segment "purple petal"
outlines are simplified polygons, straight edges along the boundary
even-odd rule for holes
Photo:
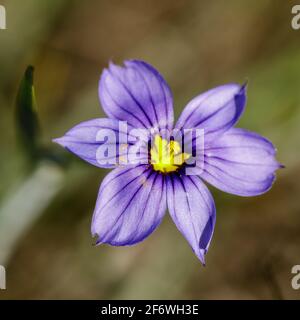
[[[173,113],[172,94],[167,84],[161,75],[150,65],[141,61],[131,60],[125,62],[125,67],[117,66],[111,63],[108,69],[104,70],[101,77],[99,87],[99,97],[104,110],[109,117],[124,121],[128,121],[128,123],[137,128],[171,128],[173,124]]]
[[[246,100],[245,91],[245,86],[241,86],[237,84],[229,84],[214,88],[196,97],[190,101],[183,111],[175,127],[179,129],[185,128],[188,129],[195,128],[204,129],[205,137],[206,140],[212,140],[218,135],[224,132],[230,128],[236,123],[243,112]]]
[[[119,157],[127,153],[127,147],[119,149],[119,145],[125,145],[130,144],[127,140],[133,141],[134,137],[129,138],[128,132],[132,129],[129,125],[128,131],[123,131],[119,121],[113,119],[104,118],[100,119],[94,119],[78,124],[67,132],[63,137],[52,140],[61,145],[82,159],[96,166],[104,168],[112,168],[119,164]],[[111,148],[111,155],[107,154],[107,156],[98,148],[103,148],[103,150],[107,150],[107,148]]]
[[[168,208],[171,216],[178,229],[188,241],[194,252],[204,265],[205,261],[204,257],[208,249],[212,236],[214,228],[216,216],[215,215],[215,207],[213,199],[209,191],[198,176],[180,176],[172,175],[168,177],[167,184],[167,192]]]
[[[166,189],[164,176],[157,173],[145,166],[141,165],[136,167],[118,168],[109,173],[103,181],[99,191],[97,202],[93,217],[92,225],[91,229],[93,236],[97,235],[98,239],[97,244],[106,243],[117,246],[132,245],[141,241],[153,232],[160,223],[166,211]]]
[[[205,147],[205,157],[204,170],[201,177],[214,186],[226,192],[243,196],[253,196],[261,194],[269,190],[275,178],[275,171],[282,166],[275,160],[275,149],[271,142],[257,134],[242,129],[232,128],[219,138]]]

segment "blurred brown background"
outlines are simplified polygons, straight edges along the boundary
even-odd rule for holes
[[[0,1],[7,9],[7,30],[0,30],[0,125],[1,129],[0,170],[0,240],[8,253],[0,264],[5,265],[7,273],[7,291],[0,291],[0,299],[43,299],[47,298],[94,299],[232,299],[300,299],[300,292],[291,288],[291,266],[300,263],[300,128],[300,32],[291,28],[291,7],[296,2],[279,0],[244,1],[232,0],[196,1],[95,0],[85,1],[51,0]],[[280,171],[273,189],[265,195],[252,198],[242,198],[225,194],[212,188],[217,208],[217,222],[214,236],[207,258],[207,266],[203,268],[168,216],[158,230],[144,242],[134,247],[94,247],[90,231],[90,223],[99,185],[106,171],[91,166],[73,157],[69,166],[64,170],[55,168],[53,164],[43,164],[42,175],[28,169],[24,151],[17,146],[14,116],[14,102],[19,82],[27,65],[35,65],[35,86],[44,144],[51,145],[51,139],[60,136],[68,129],[79,122],[104,115],[98,101],[98,81],[101,71],[111,59],[119,64],[126,58],[142,59],[154,65],[165,77],[173,91],[177,117],[188,100],[202,91],[224,83],[249,81],[247,109],[239,125],[268,137],[278,147],[278,159],[287,166]],[[29,188],[24,199],[21,187],[28,184]],[[11,204],[12,217],[6,213],[7,203]],[[16,230],[19,223],[24,225],[24,229]]]

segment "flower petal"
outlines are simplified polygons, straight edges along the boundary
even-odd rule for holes
[[[166,211],[166,189],[164,176],[153,171],[146,166],[141,165],[136,167],[129,166],[125,168],[117,168],[107,175],[100,188],[97,202],[93,217],[91,230],[93,235],[97,235],[98,239],[97,244],[106,243],[117,246],[132,245],[141,241],[153,232],[160,223]]]
[[[245,91],[245,86],[241,86],[237,84],[229,84],[214,88],[196,97],[187,104],[180,117],[175,127],[179,129],[185,128],[188,129],[195,128],[204,129],[205,136],[205,140],[212,140],[218,135],[224,132],[230,128],[236,123],[243,112],[246,100]]]
[[[275,156],[276,151],[271,142],[259,135],[242,129],[232,128],[219,138],[206,146],[204,160],[204,170],[201,177],[214,186],[226,192],[243,196],[252,196],[262,194],[270,189],[275,178],[275,171],[282,166],[276,161]]]
[[[204,258],[209,246],[212,236],[214,228],[216,216],[216,212],[213,199],[209,191],[198,176],[183,176],[169,175],[167,182],[167,194],[168,208],[171,216],[178,229],[188,241],[194,252],[203,264],[205,264],[205,260]]]
[[[128,121],[128,123],[137,128],[171,128],[173,124],[173,105],[171,92],[167,84],[161,75],[150,65],[142,61],[131,60],[125,62],[125,67],[116,66],[112,62],[108,69],[104,70],[101,77],[99,87],[99,97],[104,110],[109,117],[124,121]]]
[[[121,122],[113,119],[104,118],[94,119],[80,123],[68,131],[63,137],[52,140],[61,145],[82,159],[96,166],[104,168],[113,168],[120,163],[120,157],[126,155],[128,152],[128,146],[133,144],[129,141],[134,141],[136,137],[131,137],[129,134],[132,128],[128,125],[127,129],[123,129]]]

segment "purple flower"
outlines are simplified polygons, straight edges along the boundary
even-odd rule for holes
[[[132,60],[125,62],[125,66],[121,67],[111,64],[102,74],[99,86],[99,95],[102,106],[108,118],[95,119],[79,124],[55,141],[84,160],[98,167],[114,168],[103,181],[100,188],[91,226],[92,235],[98,237],[97,244],[105,243],[118,246],[135,244],[143,240],[153,232],[161,222],[167,209],[178,229],[184,236],[202,263],[211,241],[216,219],[216,208],[212,197],[203,180],[226,192],[242,196],[256,196],[269,190],[275,178],[275,172],[281,165],[275,160],[275,149],[271,142],[257,134],[243,129],[233,128],[244,110],[246,99],[245,92],[246,88],[237,84],[229,84],[217,87],[198,96],[188,103],[174,127],[173,103],[171,91],[162,76],[150,65],[141,61]],[[203,130],[205,135],[201,148],[196,147],[202,168],[197,175],[184,174],[194,149],[195,136],[181,143],[177,141],[177,134],[186,129]],[[139,157],[147,162],[121,162],[125,155],[136,154],[131,149],[140,145]],[[135,128],[144,129],[150,134],[137,142],[131,139]],[[167,140],[162,131],[176,132],[175,139]],[[128,125],[129,130],[122,129],[120,123],[125,121]],[[111,158],[104,151],[115,150]],[[109,139],[114,132],[117,138]]]

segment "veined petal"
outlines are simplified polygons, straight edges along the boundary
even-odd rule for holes
[[[128,141],[134,141],[134,137],[129,137],[131,127],[127,125],[127,131],[120,126],[120,122],[114,119],[102,118],[94,119],[80,123],[68,131],[63,137],[52,140],[61,145],[82,159],[96,166],[104,168],[113,168],[121,162],[120,158],[127,155],[129,146],[133,144]]]
[[[166,211],[166,189],[164,176],[157,173],[145,166],[141,165],[136,167],[130,166],[123,168],[118,168],[109,173],[103,181],[99,191],[97,202],[93,217],[91,229],[93,236],[98,235],[97,244],[104,243],[118,246],[131,245],[141,241],[153,232],[160,223]]]
[[[205,140],[213,140],[218,135],[224,132],[230,128],[236,123],[243,112],[246,100],[245,91],[245,86],[241,86],[237,84],[229,84],[214,88],[196,97],[187,104],[182,113],[176,125],[176,128],[181,129],[188,129],[195,128],[204,129]]]
[[[201,262],[205,265],[205,255],[208,249],[212,236],[216,218],[216,212],[213,199],[209,191],[199,177],[195,176],[185,176],[169,175],[167,182],[167,194],[168,208],[171,216],[178,229],[184,236]]]
[[[276,151],[271,142],[259,135],[242,129],[232,128],[219,138],[205,147],[204,170],[201,177],[214,186],[226,192],[243,196],[253,196],[261,194],[269,190],[275,178],[275,171],[282,166],[276,161],[275,156]]]
[[[125,66],[121,67],[111,63],[108,69],[104,70],[101,77],[99,87],[99,95],[102,106],[104,110],[109,117],[124,121],[128,121],[128,123],[137,128],[171,128],[173,124],[173,105],[171,92],[166,82],[156,69],[143,61],[131,60],[125,62]]]

